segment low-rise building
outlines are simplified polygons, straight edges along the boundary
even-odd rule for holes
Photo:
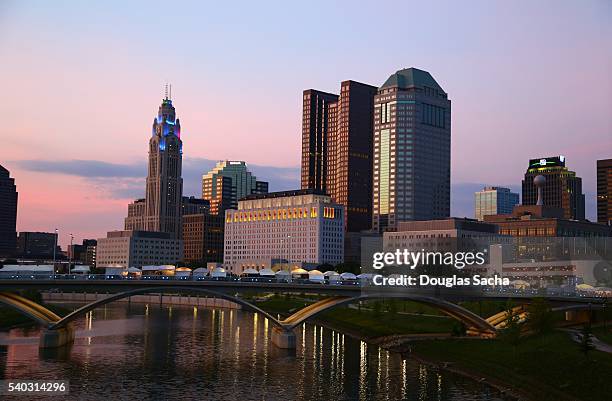
[[[259,261],[270,261],[276,259],[288,261],[287,266],[295,264],[310,264],[315,265],[327,263],[334,265],[343,262],[344,244],[344,207],[334,202],[320,190],[308,189],[247,196],[239,201],[237,210],[226,210],[225,218],[224,265],[234,273],[242,272],[241,267]]]
[[[182,259],[182,241],[174,238],[172,233],[142,231],[112,231],[107,233],[107,237],[98,239],[97,246],[97,267],[141,267],[147,265],[152,265],[173,264]]]

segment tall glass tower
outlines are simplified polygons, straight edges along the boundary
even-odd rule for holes
[[[408,68],[393,73],[378,90],[374,100],[374,153],[373,190],[373,229],[379,231],[394,230],[400,221],[441,219],[449,217],[450,211],[451,103],[446,93],[429,73],[415,68]]]

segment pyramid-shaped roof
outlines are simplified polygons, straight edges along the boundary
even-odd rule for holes
[[[409,68],[405,69],[399,70],[390,76],[380,88],[390,87],[408,88],[414,86],[419,86],[417,87],[425,86],[443,91],[443,90],[431,75],[429,72],[414,68]]]

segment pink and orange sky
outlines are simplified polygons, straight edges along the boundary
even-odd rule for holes
[[[102,237],[106,231],[121,228],[128,201],[144,193],[144,176],[150,126],[162,97],[164,82],[172,82],[175,107],[182,124],[186,195],[199,195],[199,176],[210,168],[215,159],[247,160],[260,179],[271,181],[271,190],[298,187],[301,144],[301,92],[309,87],[336,93],[345,78],[380,86],[397,69],[412,66],[430,71],[452,99],[452,214],[473,217],[472,192],[485,184],[518,187],[529,158],[562,154],[583,179],[587,202],[587,218],[595,218],[595,159],[612,157],[612,6],[609,1],[425,2],[373,2],[359,6],[352,2],[210,2],[123,2],[35,1],[8,1],[0,2],[0,74],[2,78],[0,109],[0,163],[9,169],[19,188],[18,231],[61,229],[60,242],[64,245],[72,232],[78,242],[83,237]]]

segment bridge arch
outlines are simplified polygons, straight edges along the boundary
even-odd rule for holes
[[[167,287],[151,287],[132,290],[114,294],[86,305],[72,312],[49,326],[50,329],[57,329],[65,326],[75,320],[83,316],[87,313],[99,307],[112,302],[132,296],[153,293],[180,292],[196,292],[227,300],[233,302],[242,306],[246,309],[264,316],[274,324],[281,327],[280,322],[272,315],[260,308],[241,298],[227,294],[203,288],[193,287],[169,286]]]
[[[8,306],[18,312],[28,317],[43,326],[48,326],[54,322],[62,319],[58,315],[41,305],[31,300],[16,294],[8,292],[0,292],[0,303]]]
[[[340,306],[361,301],[388,299],[399,299],[412,301],[429,306],[441,311],[451,317],[464,323],[469,327],[473,327],[484,333],[494,335],[497,331],[495,327],[482,317],[458,305],[438,298],[405,294],[386,294],[382,295],[376,294],[365,294],[360,296],[350,297],[339,297],[327,298],[310,305],[298,311],[284,320],[280,322],[286,330],[291,330],[313,317],[331,309]]]

